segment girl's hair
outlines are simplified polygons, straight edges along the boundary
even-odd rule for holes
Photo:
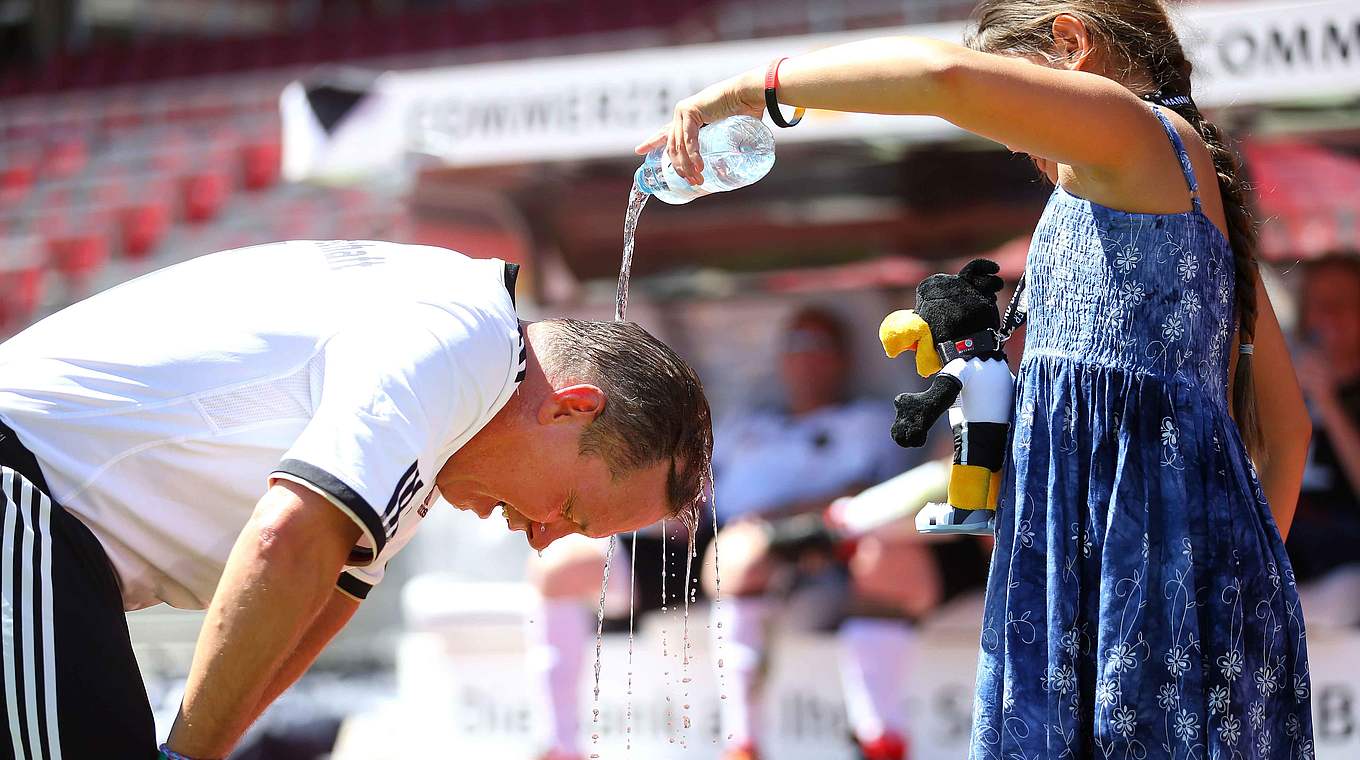
[[[1248,207],[1248,188],[1239,161],[1229,148],[1219,127],[1205,119],[1192,100],[1191,67],[1163,4],[1158,0],[983,0],[973,12],[973,25],[965,44],[974,49],[993,53],[1054,58],[1053,20],[1067,14],[1083,22],[1089,33],[1107,45],[1115,63],[1122,65],[1125,83],[1149,79],[1156,92],[1137,94],[1158,96],[1195,128],[1211,152],[1222,199],[1236,271],[1236,310],[1239,322],[1239,344],[1253,343],[1257,312],[1256,289],[1257,228]],[[1258,462],[1264,453],[1256,405],[1250,354],[1239,352],[1233,387],[1232,410],[1245,444]]]

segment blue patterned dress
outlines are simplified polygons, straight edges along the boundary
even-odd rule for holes
[[[1028,257],[1029,323],[984,615],[971,752],[973,760],[1051,758],[1187,759],[1313,758],[1309,673],[1301,614],[1289,560],[1225,400],[1230,341],[1234,336],[1234,264],[1230,244],[1202,211],[1190,159],[1166,116],[1154,107],[1179,157],[1193,200],[1192,210],[1177,214],[1127,213],[1092,203],[1056,188],[1038,225]]]

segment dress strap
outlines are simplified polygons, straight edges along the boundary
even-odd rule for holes
[[[1193,211],[1202,211],[1198,185],[1191,160],[1180,136],[1167,116],[1155,105],[1150,105],[1153,112],[1161,122],[1176,151],[1179,164],[1189,189]]]

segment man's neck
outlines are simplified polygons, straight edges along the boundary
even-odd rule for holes
[[[527,422],[531,422],[539,405],[552,389],[535,349],[535,338],[541,346],[542,333],[534,327],[537,323],[525,322],[526,362],[525,376],[507,402],[488,423],[447,460],[436,477],[436,483],[450,485],[472,481],[483,483],[488,481],[492,472],[503,464],[507,455],[512,456],[519,446]]]

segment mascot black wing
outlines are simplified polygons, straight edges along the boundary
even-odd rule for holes
[[[895,441],[906,448],[924,446],[929,428],[947,411],[953,433],[955,454],[950,472],[947,503],[930,503],[916,515],[917,529],[924,533],[990,534],[994,531],[996,507],[1014,396],[1014,379],[1000,345],[997,294],[1004,285],[995,262],[978,258],[965,265],[958,275],[936,274],[925,279],[918,288],[916,309],[892,312],[880,326],[880,339],[889,358],[915,350],[917,372],[931,381],[922,392],[900,394],[895,401],[897,413],[892,432]]]

